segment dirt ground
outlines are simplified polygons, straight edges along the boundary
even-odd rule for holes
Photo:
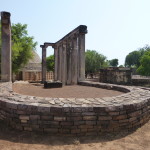
[[[146,124],[134,132],[132,133],[128,133],[124,132],[112,134],[105,134],[98,136],[78,137],[58,137],[47,135],[41,135],[36,133],[24,132],[13,130],[9,128],[1,121],[0,124],[0,150],[150,150],[150,121]]]
[[[56,97],[63,98],[94,98],[107,97],[116,96],[124,93],[121,92],[112,90],[110,90],[104,89],[92,87],[82,86],[77,85],[69,86],[65,86],[61,88],[54,88],[44,89],[42,84],[24,84],[18,83],[20,84],[13,84],[13,90],[17,93],[23,94],[24,95],[28,95],[42,97],[47,97],[58,98]]]

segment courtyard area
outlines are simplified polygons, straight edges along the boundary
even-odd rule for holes
[[[13,84],[13,91],[20,94],[27,95],[35,96],[39,97],[43,97],[60,98],[97,98],[108,97],[115,96],[123,94],[123,92],[116,91],[112,90],[103,89],[101,88],[91,87],[75,85],[69,86],[65,86],[61,88],[58,88],[44,89],[42,84],[34,83],[35,84],[30,84],[28,83],[24,84],[18,83],[20,84]]]

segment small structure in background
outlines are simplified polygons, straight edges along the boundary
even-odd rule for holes
[[[131,81],[132,70],[131,68],[117,67],[111,67],[107,68],[101,69],[100,70],[99,82],[108,83],[117,84],[121,84],[125,85],[127,84],[131,84],[132,79]]]
[[[37,51],[33,51],[33,57],[23,69],[22,67],[22,70],[16,75],[15,80],[22,80],[32,82],[40,82],[42,79],[42,68],[41,59],[37,53],[35,52]],[[54,75],[52,71],[48,72],[46,72],[46,79],[48,80],[52,80],[54,79]]]

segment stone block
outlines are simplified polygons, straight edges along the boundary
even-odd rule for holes
[[[96,120],[98,118],[95,116],[83,116],[83,120]]]
[[[128,116],[131,117],[135,117],[141,115],[142,112],[140,111],[134,111],[136,112],[129,113]]]
[[[58,133],[58,129],[56,128],[44,128],[44,132],[54,133]]]
[[[29,120],[29,116],[21,115],[19,117],[20,120]]]
[[[86,125],[96,125],[96,121],[86,121],[86,123],[85,121]]]
[[[62,82],[57,82],[59,81],[55,82],[54,81],[52,82],[45,81],[44,84],[44,88],[62,88]]]
[[[60,123],[60,125],[65,126],[72,126],[73,124],[73,122],[67,121],[64,122],[64,121]]]
[[[112,120],[112,117],[110,116],[100,116],[99,115],[98,120]]]
[[[75,116],[73,117],[67,117],[67,120],[70,121],[78,121],[83,120],[81,116]]]
[[[113,116],[113,120],[120,120],[127,119],[127,115],[120,115],[116,116]]]
[[[27,131],[32,131],[32,128],[30,127],[24,127],[24,130]]]
[[[40,115],[30,115],[30,120],[40,120]]]
[[[58,117],[54,116],[54,121],[66,121],[66,117]]]
[[[54,120],[54,117],[52,116],[46,115],[42,115],[41,118],[41,120],[51,120],[49,121]]]
[[[27,120],[21,120],[21,123],[27,123]]]
[[[74,134],[82,132],[79,130],[81,129],[71,129],[71,133]]]
[[[85,121],[74,121],[74,125],[84,125],[85,123]]]
[[[110,117],[111,116],[114,116],[119,115],[119,112],[115,111],[117,112],[109,112]]]
[[[86,129],[93,128],[93,125],[78,125],[78,128],[82,129],[82,128]]]

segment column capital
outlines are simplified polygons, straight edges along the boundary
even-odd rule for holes
[[[1,14],[2,17],[9,18],[11,16],[10,12],[8,12],[2,11]]]
[[[88,30],[87,32],[87,26],[85,25],[80,25],[79,28],[79,34],[87,34]]]

